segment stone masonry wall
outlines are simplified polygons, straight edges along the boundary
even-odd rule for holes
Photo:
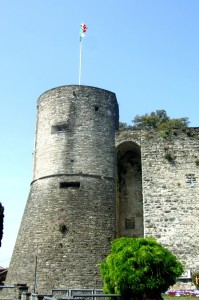
[[[174,130],[170,136],[163,136],[163,133],[154,131],[127,131],[118,133],[116,141],[117,146],[124,142],[130,141],[140,146],[141,150],[142,178],[143,203],[144,233],[144,237],[153,237],[177,255],[185,266],[192,271],[199,270],[199,254],[198,247],[199,233],[198,229],[199,211],[199,168],[198,164],[199,160],[199,128],[189,128],[185,130]]]
[[[28,199],[13,253],[5,285],[20,283],[26,283],[32,291],[49,294],[52,288],[102,288],[102,283],[97,264],[101,262],[110,250],[110,242],[117,236],[138,236],[153,237],[173,252],[191,272],[199,269],[198,232],[199,205],[199,128],[188,128],[184,130],[173,130],[170,135],[152,130],[136,130],[117,131],[119,114],[117,101],[114,93],[93,87],[81,86],[63,86],[48,91],[39,97],[38,107],[32,183]],[[120,156],[120,168],[118,167],[116,153]]]
[[[43,177],[59,173],[60,174],[89,174],[113,177],[113,165],[115,169],[115,151],[114,147],[115,139],[115,131],[118,127],[118,117],[119,119],[118,107],[114,93],[92,87],[80,86],[69,86],[52,89],[39,97],[37,108],[38,108],[36,138],[35,147],[33,180]]]
[[[116,186],[116,166],[115,131],[118,127],[118,107],[116,98],[114,93],[92,87],[80,86],[64,86],[46,92],[38,99],[38,109],[35,147],[33,180],[13,254],[8,273],[6,284],[12,284],[18,282],[27,284],[31,292],[35,290],[40,293],[50,294],[52,288],[62,288],[66,287],[77,288],[102,288],[102,282],[97,264],[103,261],[110,248],[110,242],[115,236],[115,208]]]

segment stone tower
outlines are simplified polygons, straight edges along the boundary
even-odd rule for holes
[[[115,236],[115,228],[116,168],[115,131],[118,127],[119,117],[117,100],[114,93],[94,87],[72,85],[55,88],[42,94],[38,100],[38,106],[33,171],[33,180],[10,265],[6,284],[21,283],[27,283],[31,291],[35,291],[39,293],[50,293],[53,287],[58,288],[64,287],[79,288],[101,287],[102,285],[97,264],[101,262],[109,251],[110,242]]]

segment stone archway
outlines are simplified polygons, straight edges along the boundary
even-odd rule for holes
[[[144,237],[143,214],[143,208],[142,185],[142,175],[141,156],[141,152],[140,148],[136,143],[129,141],[122,143],[118,145],[117,150],[117,160],[118,158],[117,173],[118,177],[117,184],[117,194],[116,217],[117,222],[116,225],[116,233],[117,237],[123,237],[121,236],[132,237]]]

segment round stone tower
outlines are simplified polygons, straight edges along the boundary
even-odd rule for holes
[[[13,254],[8,273],[6,284],[25,283],[29,286],[30,290],[40,293],[50,293],[52,288],[102,288],[102,283],[97,264],[101,262],[107,254],[110,248],[110,241],[115,238],[116,163],[115,140],[115,131],[118,127],[118,104],[114,93],[94,87],[72,85],[55,88],[42,94],[38,100],[38,106],[33,172],[33,180]]]

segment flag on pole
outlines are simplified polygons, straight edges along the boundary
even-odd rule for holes
[[[85,34],[88,28],[85,23],[82,23],[80,26],[80,42],[84,36],[85,38]]]
[[[81,73],[82,57],[82,38],[85,37],[85,34],[88,28],[87,27],[85,23],[82,23],[80,26],[80,58],[79,73],[79,84],[80,86],[81,78]]]

